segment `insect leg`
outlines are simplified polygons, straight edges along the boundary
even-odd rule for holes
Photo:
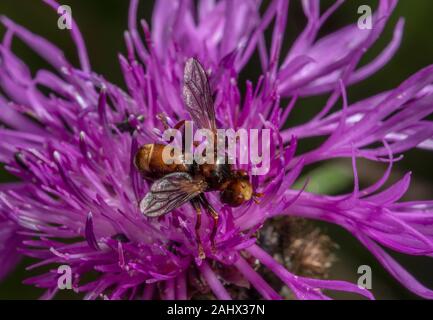
[[[205,254],[201,240],[199,230],[200,232],[201,222],[201,214],[202,214],[201,210],[200,201],[196,198],[195,198],[191,200],[191,203],[195,210],[197,214],[195,229],[196,236],[198,244],[198,248],[199,258],[202,260],[206,258]]]
[[[253,199],[256,204],[260,204],[260,197],[261,199],[264,195],[264,193],[262,193],[254,192],[253,195]]]
[[[204,194],[200,194],[199,198],[202,205],[211,216],[212,217],[214,222],[210,238],[211,242],[212,251],[216,252],[216,247],[215,240],[218,226],[219,216],[217,212],[212,206],[205,196]]]
[[[156,118],[160,121],[163,126],[165,130],[169,129],[170,127],[168,123],[167,117],[168,117],[166,113],[160,113],[156,115]]]
[[[184,127],[186,120],[182,120],[178,122],[172,128],[168,123],[168,118],[167,114],[163,113],[160,113],[156,116],[159,121],[160,121],[166,131],[167,130],[172,129],[176,130],[180,130],[183,126]],[[185,129],[183,128],[183,132],[182,136],[185,137]],[[170,143],[173,142],[174,138],[175,137],[171,137],[170,142],[169,140]],[[185,143],[183,140],[183,145],[185,145]]]
[[[178,130],[184,126],[185,124],[185,120],[182,120],[178,122],[173,128]]]

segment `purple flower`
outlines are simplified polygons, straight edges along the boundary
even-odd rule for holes
[[[287,0],[273,0],[264,8],[256,1],[201,1],[196,9],[191,1],[156,1],[150,29],[147,23],[136,19],[138,0],[132,0],[129,12],[129,26],[125,36],[127,52],[119,57],[126,85],[125,91],[92,72],[82,36],[74,22],[71,34],[76,45],[81,66],[72,66],[57,47],[4,17],[0,20],[7,29],[0,47],[0,121],[6,125],[0,129],[0,160],[20,182],[0,185],[0,277],[4,276],[23,255],[38,259],[28,270],[50,265],[50,270],[24,282],[47,290],[43,298],[52,298],[58,290],[58,265],[70,265],[73,273],[73,289],[88,298],[133,299],[185,299],[210,291],[217,299],[231,299],[234,288],[253,287],[264,299],[281,299],[281,295],[256,267],[260,267],[273,274],[299,299],[328,299],[322,289],[353,292],[372,298],[369,291],[347,282],[303,277],[292,273],[257,241],[256,234],[268,220],[279,216],[307,218],[335,223],[348,230],[368,248],[391,274],[411,291],[425,298],[433,298],[433,292],[422,285],[397,263],[383,248],[412,255],[432,256],[433,202],[398,202],[409,186],[411,176],[380,192],[400,154],[414,148],[433,149],[433,123],[425,118],[433,112],[433,66],[425,68],[392,90],[349,105],[345,88],[368,77],[390,61],[402,38],[403,19],[397,23],[391,43],[369,64],[359,67],[359,61],[380,36],[396,4],[394,0],[381,0],[373,18],[373,30],[360,30],[355,23],[322,38],[317,35],[325,22],[343,2],[339,0],[321,14],[319,0],[301,1],[308,23],[288,52],[281,51],[289,4]],[[210,235],[213,221],[204,215],[200,233],[207,259],[200,261],[194,228],[196,216],[189,204],[157,219],[144,217],[137,206],[150,187],[133,166],[133,159],[140,145],[159,141],[163,127],[157,115],[164,112],[168,125],[189,117],[182,98],[183,67],[189,57],[195,57],[206,67],[215,98],[216,118],[220,128],[270,129],[272,133],[271,149],[271,170],[265,176],[254,176],[252,183],[264,196],[259,204],[249,203],[238,208],[224,207],[215,194],[208,197],[221,216],[216,237],[216,250],[212,250]],[[323,196],[292,188],[305,166],[334,158],[352,158],[356,186],[351,194],[337,196]],[[321,111],[308,123],[282,130],[299,98],[321,93],[331,96]],[[357,158],[389,163],[388,169],[378,183],[360,190],[356,165]],[[56,71],[40,70],[34,75],[10,48],[14,38],[20,39],[50,64]],[[256,51],[260,55],[262,76],[247,83],[245,93],[240,91],[237,78]],[[327,138],[320,147],[306,153],[296,153],[297,145],[313,135]],[[271,46],[266,46],[264,32],[271,28]],[[343,102],[342,111],[330,112],[340,98]],[[290,98],[289,106],[281,106],[281,98]],[[58,5],[52,0],[44,0],[55,9]],[[87,276],[96,273],[90,282]]]

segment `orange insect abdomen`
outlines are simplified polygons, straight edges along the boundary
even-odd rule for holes
[[[171,157],[174,163],[165,163],[163,155],[164,149],[167,145],[157,144],[148,144],[141,146],[135,157],[135,164],[138,169],[143,175],[144,177],[152,179],[158,179],[168,174],[176,172],[187,172],[188,170],[187,166],[184,163],[182,154],[177,149],[173,150],[173,155],[179,154],[175,157]]]

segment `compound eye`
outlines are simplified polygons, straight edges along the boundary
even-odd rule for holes
[[[227,204],[232,207],[236,207],[240,205],[244,202],[243,197],[241,190],[237,184],[236,183],[232,183],[228,185],[226,189],[221,192],[221,200],[222,202]]]

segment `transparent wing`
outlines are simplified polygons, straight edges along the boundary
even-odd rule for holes
[[[182,172],[170,174],[156,181],[152,184],[151,189],[141,201],[140,204],[140,211],[145,215],[151,217],[155,217],[163,215],[175,209],[194,198],[201,193],[204,192],[207,186],[203,179],[193,179],[190,174]]]
[[[195,58],[191,58],[187,60],[184,71],[184,80],[183,95],[185,104],[187,109],[190,114],[193,121],[200,128],[213,130],[216,133],[216,125],[214,105],[212,98],[211,91],[206,73],[201,64]]]

